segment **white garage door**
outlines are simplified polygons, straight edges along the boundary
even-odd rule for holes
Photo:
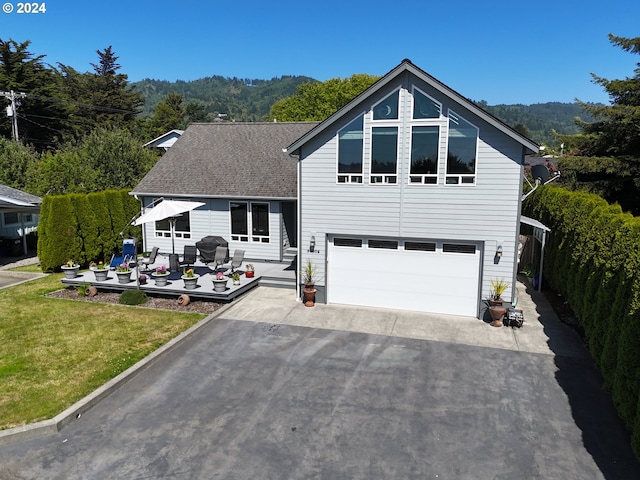
[[[440,241],[423,241],[390,239],[386,240],[335,236],[329,238],[327,281],[327,302],[469,316],[476,316],[478,311],[481,244]]]

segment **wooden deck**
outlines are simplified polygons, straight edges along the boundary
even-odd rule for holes
[[[248,261],[238,269],[240,274],[240,285],[234,285],[230,277],[229,279],[225,292],[215,292],[213,286],[214,272],[207,266],[198,261],[193,266],[195,273],[199,275],[198,286],[194,289],[186,289],[183,280],[181,279],[182,269],[177,272],[170,272],[167,286],[156,286],[153,276],[145,272],[140,267],[139,274],[145,274],[148,278],[147,283],[138,285],[136,278],[136,270],[134,269],[129,283],[123,284],[119,283],[116,273],[110,270],[106,281],[100,282],[96,281],[93,271],[87,270],[80,271],[77,277],[70,279],[63,278],[61,282],[65,285],[74,287],[84,284],[95,286],[98,290],[111,291],[121,291],[139,288],[151,295],[170,296],[178,296],[185,293],[191,297],[225,303],[233,300],[260,284],[279,287],[295,289],[295,266],[291,264],[272,262]],[[247,278],[244,274],[244,267],[246,263],[252,263],[255,267],[255,277]],[[168,259],[158,256],[156,263],[150,266],[151,270],[159,265],[168,265]],[[231,271],[227,271],[225,275],[230,276]]]

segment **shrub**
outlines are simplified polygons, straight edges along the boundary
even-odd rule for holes
[[[147,302],[148,298],[145,292],[141,290],[126,290],[121,293],[119,300],[119,304],[130,305],[139,305]]]
[[[619,415],[631,431],[635,454],[640,458],[640,357],[640,271],[640,218],[623,212],[618,205],[609,205],[597,195],[576,191],[570,191],[558,186],[542,186],[523,203],[523,213],[538,219],[551,229],[545,255],[545,277],[550,287],[564,296],[582,323],[592,357],[602,373],[605,388],[610,391]]]
[[[91,259],[109,259],[114,251],[122,251],[122,239],[120,233],[128,222],[139,210],[139,204],[126,190],[97,192],[86,194],[47,195],[43,198],[38,229],[38,241],[37,252],[43,272],[53,272],[68,258],[74,258],[82,265],[87,265]],[[124,234],[135,236],[140,234],[136,229],[126,228]]]

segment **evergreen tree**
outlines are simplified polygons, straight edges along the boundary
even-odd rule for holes
[[[640,62],[635,70],[635,76],[631,78],[610,80],[592,74],[594,82],[602,86],[607,92],[611,100],[611,105],[599,105],[580,103],[596,119],[595,123],[583,124],[583,131],[588,140],[582,146],[581,154],[603,156],[607,155],[640,157]],[[630,53],[640,54],[640,37],[629,39],[610,34],[609,39],[615,45]]]
[[[150,139],[155,138],[173,129],[185,128],[186,109],[182,106],[183,98],[180,94],[173,92],[166,95],[162,101],[156,107],[152,115],[148,120],[146,136]]]
[[[640,214],[640,63],[638,63],[634,76],[630,78],[610,80],[592,74],[594,82],[602,86],[610,96],[611,105],[597,105],[580,102],[584,109],[596,119],[593,123],[580,123],[583,131],[576,142],[575,156],[563,160],[560,164],[561,171],[568,174],[566,178],[576,188],[583,188],[598,193],[610,202],[619,202],[623,209],[630,211],[636,215]],[[640,37],[632,38],[624,38],[609,34],[611,43],[629,53],[640,54]]]
[[[83,135],[98,127],[109,128],[136,128],[136,117],[141,111],[144,100],[141,93],[134,91],[133,87],[129,85],[127,74],[117,73],[121,66],[117,62],[117,58],[110,45],[104,51],[96,50],[99,57],[99,63],[92,65],[94,72],[81,74],[72,68],[65,65],[59,66],[64,78],[64,84],[67,93],[75,98],[74,125],[76,135]]]
[[[67,126],[66,119],[69,112],[69,106],[60,88],[61,78],[55,70],[47,67],[43,64],[44,55],[35,56],[28,51],[30,41],[19,43],[13,40],[4,41],[0,39],[0,91],[13,91],[17,93],[25,93],[24,97],[19,99],[17,111],[19,139],[26,144],[32,144],[39,150],[54,148],[59,145],[59,139],[64,136]],[[11,138],[11,119],[4,115],[0,115],[0,135]],[[9,104],[9,100],[0,96],[2,110]]]

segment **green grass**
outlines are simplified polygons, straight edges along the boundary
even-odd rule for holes
[[[46,297],[46,294],[62,288],[62,274],[52,274],[46,277],[12,287],[0,290],[0,429],[5,429],[53,417],[202,319],[206,315],[140,308],[123,305],[88,303]],[[40,271],[36,266],[22,267],[20,271]]]

